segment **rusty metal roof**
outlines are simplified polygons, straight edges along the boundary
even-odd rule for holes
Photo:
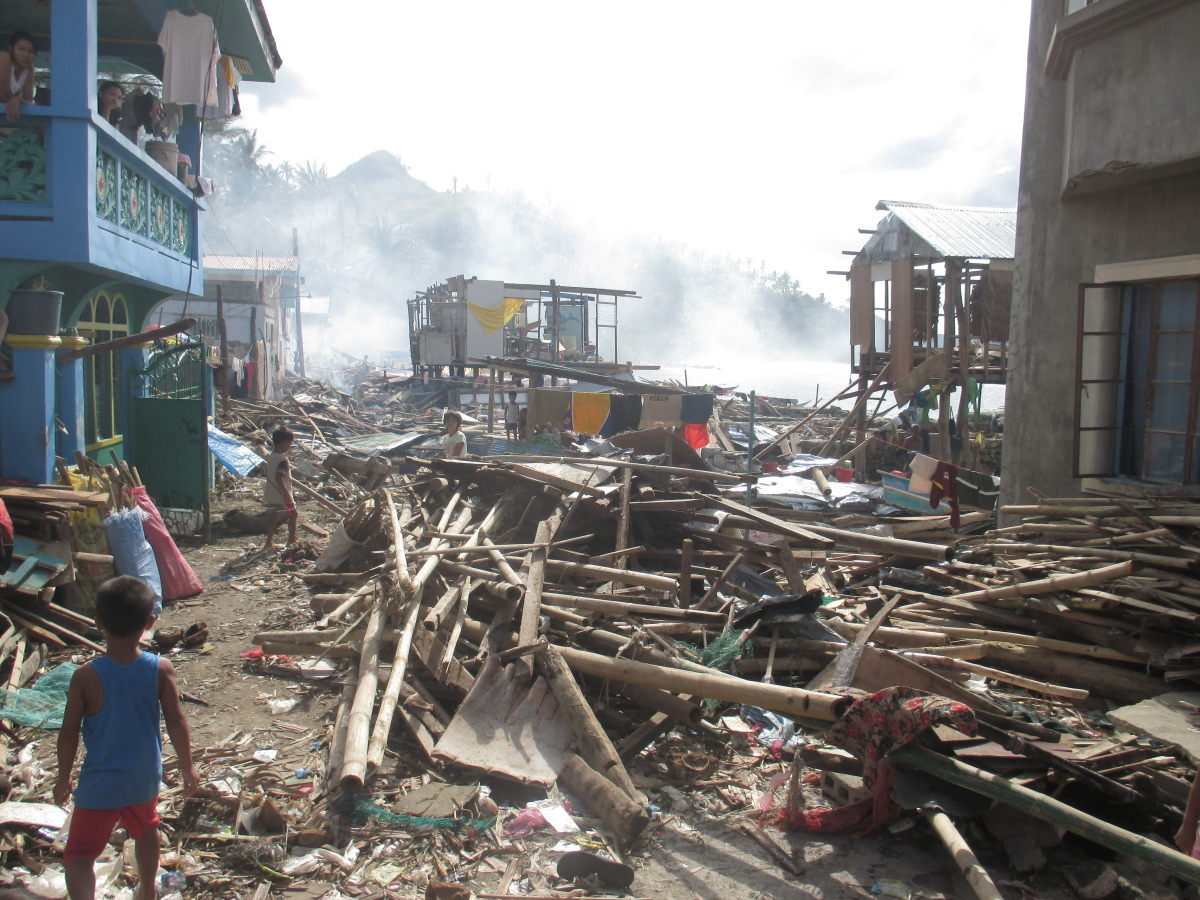
[[[889,212],[944,258],[1015,259],[1016,209],[943,206],[921,203],[882,200],[876,209]]]

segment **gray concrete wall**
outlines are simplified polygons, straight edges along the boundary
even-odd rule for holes
[[[1200,31],[1200,5],[1192,2],[1081,47],[1071,61],[1067,177],[1115,163],[1162,164],[1200,157],[1200,130],[1195,125],[1200,116],[1200,93],[1196,44]]]
[[[1064,5],[1053,0],[1038,0],[1033,4],[1024,133],[1018,203],[1017,256],[1012,315],[1002,503],[1027,502],[1029,486],[1056,497],[1078,495],[1080,483],[1073,476],[1076,353],[1079,285],[1093,280],[1096,264],[1200,253],[1200,174],[1187,174],[1061,200],[1069,132],[1126,131],[1129,123],[1106,112],[1103,94],[1120,82],[1120,92],[1127,98],[1156,89],[1151,85],[1134,88],[1124,83],[1141,77],[1140,69],[1125,67],[1142,58],[1129,47],[1129,41],[1143,30],[1172,45],[1157,51],[1174,60],[1181,45],[1192,46],[1200,21],[1196,4],[1179,7],[1116,38],[1124,49],[1113,58],[1120,71],[1101,72],[1105,42],[1087,48],[1089,83],[1048,80],[1043,72],[1047,46]],[[1175,72],[1168,93],[1186,90],[1200,94],[1196,64]],[[1069,103],[1082,91],[1089,92],[1088,121],[1069,121]],[[1147,69],[1156,80],[1167,76],[1159,67]],[[1140,139],[1153,146],[1153,135],[1143,133]],[[1108,143],[1117,147],[1124,138],[1113,136]]]

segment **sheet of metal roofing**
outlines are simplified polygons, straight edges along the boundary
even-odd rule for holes
[[[956,206],[938,206],[927,204],[884,200],[879,203],[877,208],[892,213],[944,257],[996,259],[1011,259],[1015,257],[1016,209],[979,208]]]

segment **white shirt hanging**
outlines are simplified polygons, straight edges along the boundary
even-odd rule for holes
[[[189,16],[173,9],[166,14],[157,40],[164,53],[163,88],[163,102],[204,106],[217,104],[217,64],[220,54],[213,18],[202,13]]]

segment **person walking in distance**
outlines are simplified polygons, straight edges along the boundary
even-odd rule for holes
[[[268,511],[266,526],[266,548],[274,547],[274,534],[282,519],[286,518],[288,525],[288,545],[295,544],[297,537],[298,514],[293,497],[289,464],[287,456],[294,442],[294,434],[285,426],[281,426],[272,433],[273,451],[268,457],[265,466],[266,482],[263,501]]]

